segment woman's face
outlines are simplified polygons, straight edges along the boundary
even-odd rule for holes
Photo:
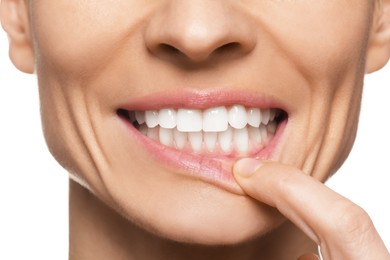
[[[75,179],[124,216],[151,231],[168,238],[189,242],[214,244],[239,242],[267,232],[281,223],[282,219],[276,211],[243,195],[231,172],[232,164],[240,157],[256,157],[291,164],[322,181],[337,169],[347,156],[355,136],[358,113],[374,9],[373,0],[324,1],[226,0],[222,1],[190,0],[129,1],[75,0],[38,0],[29,2],[30,28],[39,83],[44,132],[51,152]]]

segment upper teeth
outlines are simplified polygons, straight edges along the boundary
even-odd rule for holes
[[[209,132],[222,132],[227,130],[229,125],[236,129],[243,129],[248,124],[254,127],[259,127],[261,123],[266,125],[275,119],[276,111],[275,109],[268,109],[250,108],[246,109],[243,105],[234,105],[229,108],[222,106],[210,108],[205,110],[193,109],[176,109],[166,108],[158,110],[138,111],[135,112],[135,119],[141,126],[144,122],[149,128],[153,128],[158,125],[163,128],[172,129],[176,127],[179,132],[196,132],[200,131]]]
[[[241,105],[234,105],[230,107],[222,106],[210,108],[204,110],[194,109],[176,109],[166,108],[158,110],[139,111],[129,112],[129,116],[132,122],[138,122],[140,132],[152,139],[158,141],[164,145],[181,149],[185,148],[189,145],[193,151],[198,152],[205,149],[211,152],[218,146],[221,151],[225,153],[231,153],[234,149],[239,153],[246,153],[250,150],[264,146],[269,141],[269,137],[275,133],[277,124],[275,118],[279,110],[273,109],[245,108]]]

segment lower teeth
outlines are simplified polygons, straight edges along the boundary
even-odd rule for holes
[[[202,131],[194,132],[181,132],[176,129],[178,128],[169,129],[158,126],[150,129],[146,124],[136,125],[136,128],[145,136],[165,146],[174,148],[180,150],[190,151],[194,153],[207,153],[231,155],[235,154],[240,155],[247,155],[260,150],[267,145],[274,135],[278,124],[274,121],[264,125],[262,124],[258,127],[246,126],[241,129],[236,129],[229,126],[228,129],[222,132],[206,132]]]

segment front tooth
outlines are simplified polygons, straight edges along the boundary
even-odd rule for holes
[[[203,112],[203,131],[208,132],[220,132],[225,131],[228,127],[228,114],[227,109],[223,106],[219,106],[221,107],[218,107],[207,109]]]
[[[202,129],[202,113],[200,110],[186,109],[179,109],[177,113],[177,128],[179,131],[186,132],[194,132],[201,131]]]
[[[262,124],[267,125],[270,119],[270,110],[268,109],[264,110],[263,109],[261,113],[262,115],[261,120]]]
[[[172,147],[173,145],[173,131],[172,129],[168,129],[166,128],[160,127],[159,134],[159,139],[161,144]]]
[[[207,149],[211,152],[213,152],[214,151],[217,139],[217,135],[219,135],[215,132],[205,132],[203,135],[205,146],[206,144]]]
[[[158,111],[155,110],[145,111],[145,121],[147,125],[149,128],[153,128],[157,126],[159,122],[158,121]]]
[[[173,109],[161,109],[158,113],[158,120],[160,127],[171,129],[175,128],[176,126],[176,111]]]
[[[195,152],[199,152],[201,150],[202,142],[202,132],[189,132],[188,134],[188,138],[190,142],[192,149]]]
[[[140,125],[144,123],[145,123],[145,112],[143,111],[136,111],[135,114],[135,118]]]
[[[240,152],[247,152],[248,150],[249,145],[248,138],[248,131],[247,127],[245,127],[241,129],[234,129],[233,134],[234,132],[233,142],[235,143],[236,147],[236,149]]]
[[[229,128],[225,131],[218,133],[218,139],[219,145],[222,151],[227,153],[231,151],[232,145],[233,131],[231,127],[227,127]]]
[[[175,128],[173,131],[174,140],[177,148],[179,149],[183,149],[184,148],[187,141],[187,133],[181,132],[179,131]]]
[[[257,127],[255,127],[249,126],[248,129],[249,140],[254,141],[256,143],[261,143],[261,136],[260,129]]]
[[[241,105],[233,105],[229,111],[229,117],[228,115],[229,124],[233,127],[237,129],[241,129],[245,127],[247,123],[247,113],[245,107]]]
[[[159,137],[159,130],[158,128],[160,127],[156,127],[152,128],[148,128],[147,132],[147,136],[151,139],[157,141]]]
[[[248,124],[254,127],[259,127],[259,126],[261,122],[261,116],[260,109],[256,108],[252,108],[248,109]]]

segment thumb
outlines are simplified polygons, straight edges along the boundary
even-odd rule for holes
[[[305,174],[299,169],[292,166],[286,165],[276,162],[266,161],[262,161],[250,158],[240,159],[234,166],[233,173],[237,182],[246,194],[254,199],[276,208],[286,217],[297,225],[313,240],[318,244],[319,240],[312,228],[319,222],[326,223],[325,219],[318,219],[318,213],[327,212],[335,199],[339,199],[339,196],[334,194],[335,193],[318,181],[311,177]]]
[[[236,179],[250,178],[263,164],[262,161],[255,159],[249,158],[245,158],[240,160],[234,165],[233,171]]]
[[[296,184],[295,178],[301,179],[299,177],[308,178],[300,170],[294,167],[275,162],[250,158],[245,158],[237,161],[233,168],[233,173],[237,182],[246,194],[258,200],[275,207],[275,205],[279,198],[282,198],[289,195],[285,193],[292,190],[285,188],[289,186],[285,185],[285,180],[294,181],[293,185]],[[298,184],[301,180],[297,180]]]

